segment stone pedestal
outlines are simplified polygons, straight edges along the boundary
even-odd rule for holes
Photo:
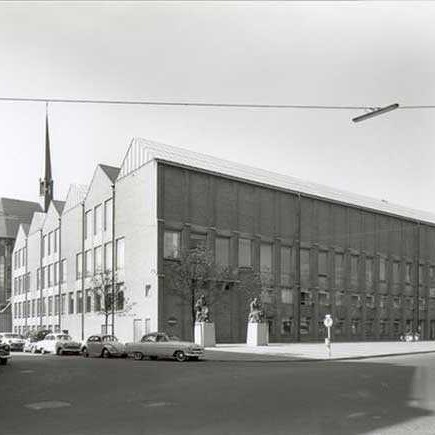
[[[268,323],[266,322],[260,323],[256,323],[248,322],[247,339],[247,346],[264,346],[268,345],[269,336],[268,329]]]
[[[213,322],[196,322],[194,332],[195,339],[195,343],[204,347],[213,347],[216,345],[215,332],[215,326]]]

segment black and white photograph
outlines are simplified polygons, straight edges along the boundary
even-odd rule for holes
[[[0,435],[376,435],[435,434],[435,0],[331,0],[8,1],[0,1]]]

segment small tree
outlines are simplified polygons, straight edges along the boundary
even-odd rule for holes
[[[195,304],[197,299],[203,294],[205,295],[208,307],[212,307],[216,306],[217,302],[223,300],[223,294],[227,285],[234,281],[229,268],[224,267],[217,265],[211,252],[206,247],[200,246],[190,250],[186,249],[182,251],[177,261],[168,262],[166,266],[166,276],[170,287],[174,294],[190,307],[192,330],[195,322]]]
[[[108,330],[109,319],[112,314],[122,315],[128,313],[134,305],[124,294],[125,288],[123,284],[118,282],[117,276],[115,273],[114,290],[112,287],[112,274],[111,271],[99,272],[92,277],[92,284],[90,290],[94,300],[94,311],[104,317],[106,334]],[[112,334],[114,334],[114,325],[112,325]]]

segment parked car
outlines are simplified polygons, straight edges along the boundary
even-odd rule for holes
[[[186,342],[180,341],[177,337],[171,336],[163,332],[155,332],[143,336],[140,342],[136,343],[126,343],[126,350],[127,354],[137,360],[140,360],[146,357],[153,359],[160,358],[175,358],[176,360],[181,362],[189,359],[194,360],[198,360],[204,353],[204,348],[201,346],[191,342]]]
[[[23,351],[23,349],[25,341],[23,337],[19,334],[8,332],[3,332],[1,333],[0,334],[0,341],[1,343],[5,343],[9,345],[11,351]]]
[[[29,338],[25,339],[25,343],[23,349],[24,352],[30,352],[35,353],[36,349],[35,348],[37,341],[35,337],[27,337]]]
[[[107,358],[115,356],[120,357],[126,356],[124,344],[118,341],[116,337],[112,335],[107,335],[97,334],[89,337],[86,341],[82,348],[83,356],[87,357],[90,356]]]
[[[73,341],[69,335],[61,333],[56,333],[54,334],[49,334],[42,340],[35,343],[35,347],[43,353],[43,354],[47,352],[54,353],[60,355],[68,353],[72,353],[79,354],[81,351],[81,347],[79,342]]]
[[[0,364],[2,365],[6,365],[9,359],[11,358],[10,353],[10,348],[9,344],[5,343],[0,343]]]

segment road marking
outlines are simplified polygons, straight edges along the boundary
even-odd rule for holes
[[[36,371],[32,370],[22,370],[19,372],[23,373],[27,373],[25,374],[29,373],[33,373]]]
[[[67,407],[71,406],[71,403],[62,401],[44,401],[40,402],[32,403],[24,405],[27,408],[36,410],[49,409],[53,409]]]
[[[144,401],[146,402],[142,402],[142,404],[143,406],[148,408],[149,407],[159,407],[170,406],[174,404],[170,402],[164,402]]]

